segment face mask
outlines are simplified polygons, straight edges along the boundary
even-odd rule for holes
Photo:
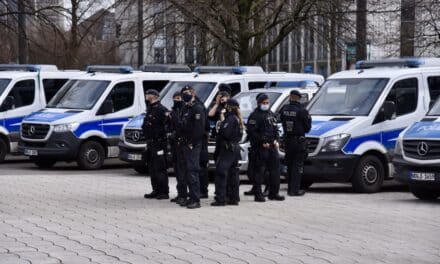
[[[174,100],[174,106],[177,107],[181,107],[183,105],[183,101],[179,100]]]
[[[269,109],[269,105],[265,105],[264,104],[260,105],[260,109],[263,111],[268,111]]]
[[[193,97],[192,95],[187,93],[183,93],[182,97],[183,101],[188,103],[189,102],[191,101]]]

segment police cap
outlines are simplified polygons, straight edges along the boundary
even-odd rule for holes
[[[290,93],[291,96],[295,95],[296,96],[301,97],[302,96],[300,92],[297,90],[291,90]]]
[[[235,99],[231,98],[227,100],[227,105],[238,107],[239,107],[239,102]]]
[[[269,96],[265,93],[259,93],[261,94],[257,95],[257,102],[260,103],[261,103],[265,100],[269,99]]]
[[[153,95],[158,97],[160,96],[158,91],[154,89],[148,89],[145,94],[148,95]]]

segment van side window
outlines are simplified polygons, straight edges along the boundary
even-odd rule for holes
[[[240,93],[241,89],[241,87],[240,83],[231,83],[229,84],[231,88],[231,96],[233,96],[239,93]]]
[[[68,80],[69,79],[44,79],[43,82],[44,91],[46,102],[49,102],[53,97]]]
[[[414,112],[417,108],[418,96],[418,82],[417,78],[412,78],[408,79],[401,80],[395,83],[385,101],[393,101],[396,106],[396,116],[399,116]]]
[[[144,95],[146,91],[150,89],[153,89],[159,92],[161,92],[163,89],[169,82],[168,80],[155,80],[151,81],[143,81],[143,85]]]
[[[16,83],[11,90],[8,95],[14,97],[15,104],[15,108],[17,108],[32,105],[34,101],[35,97],[35,81],[33,80],[24,80]]]
[[[134,82],[124,82],[122,83],[116,84],[109,95],[109,98],[112,100],[114,108],[114,112],[116,112],[127,108],[133,105],[134,103],[135,86]]]
[[[430,96],[430,100],[433,101],[435,101],[438,97],[440,94],[440,76],[432,76],[427,78]]]
[[[266,86],[267,82],[250,82],[248,83],[249,89],[250,90],[261,88],[266,88]]]

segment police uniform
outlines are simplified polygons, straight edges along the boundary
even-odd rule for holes
[[[218,156],[216,160],[216,169],[215,186],[216,194],[215,201],[210,205],[217,206],[223,206],[227,203],[233,205],[238,205],[239,200],[239,174],[237,166],[240,158],[240,148],[239,143],[243,134],[239,119],[234,113],[228,112],[225,115],[225,120],[221,122],[216,141],[216,146],[218,148]],[[239,103],[234,99],[229,99],[227,105],[239,107]],[[227,182],[228,186],[229,190],[227,190]]]
[[[194,100],[194,101],[186,103],[182,110],[182,132],[183,144],[182,151],[185,161],[185,173],[189,191],[189,199],[186,205],[189,208],[196,208],[200,207],[200,181],[199,177],[200,171],[200,155],[203,141],[206,131],[206,112],[205,108]],[[185,89],[191,89],[185,87],[182,91],[182,96],[185,101],[185,95],[184,93]]]
[[[255,201],[261,202],[265,201],[261,188],[264,181],[264,175],[267,170],[269,174],[268,185],[269,183],[269,200],[284,200],[284,197],[279,195],[280,180],[279,167],[279,158],[278,149],[276,145],[279,138],[279,134],[277,126],[277,119],[274,113],[269,110],[266,111],[262,110],[259,107],[250,114],[247,124],[247,132],[253,148],[255,152],[254,163],[255,172],[254,187]],[[263,94],[258,97],[259,104],[266,99],[268,99],[267,95]],[[263,147],[264,144],[269,144],[268,148]]]
[[[208,147],[208,143],[210,130],[210,126],[207,113],[207,109],[205,107],[203,103],[200,99],[196,97],[195,100],[195,104],[197,104],[199,108],[203,108],[205,112],[205,133],[203,138],[200,156],[200,171],[199,175],[200,187],[200,198],[208,198],[208,189],[209,183],[208,166],[209,160]]]
[[[292,196],[304,194],[304,191],[300,191],[300,187],[304,161],[307,154],[307,142],[305,137],[305,133],[309,132],[311,128],[311,118],[307,110],[297,101],[291,101],[290,103],[282,107],[280,111],[280,120],[281,120],[284,132],[284,142],[286,154],[285,157],[285,162],[288,167],[288,194]],[[301,97],[301,94],[297,90],[292,90],[290,94]]]
[[[169,190],[168,185],[167,165],[166,158],[166,137],[167,127],[169,123],[169,110],[161,104],[159,100],[149,105],[148,111],[145,116],[142,128],[147,142],[147,163],[149,167],[151,183],[153,191],[151,194],[145,195],[145,198],[149,198],[168,199]],[[148,90],[146,94],[152,94],[158,96],[160,95],[154,90]]]
[[[185,177],[185,173],[184,169],[185,165],[181,145],[182,147],[182,132],[181,128],[182,112],[184,101],[175,102],[173,106],[170,114],[171,120],[171,125],[170,127],[172,147],[173,158],[174,172],[176,179],[177,183],[176,188],[178,196],[175,198],[171,201],[176,203],[181,204],[185,203],[188,195],[187,185]],[[180,96],[180,92],[173,96],[174,98],[176,95]]]

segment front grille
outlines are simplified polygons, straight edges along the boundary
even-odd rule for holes
[[[319,143],[319,138],[309,138],[311,137],[307,138],[308,148],[308,152],[311,153],[315,152],[317,147]]]
[[[403,150],[405,154],[405,156],[412,158],[421,160],[436,159],[440,159],[440,141],[430,140],[404,140],[403,143]]]
[[[21,128],[21,134],[23,138],[34,139],[45,139],[50,129],[50,125],[44,124],[36,124],[26,123],[22,123]]]
[[[135,144],[146,144],[146,140],[142,130],[136,129],[125,129],[124,133],[125,139],[128,143]]]

